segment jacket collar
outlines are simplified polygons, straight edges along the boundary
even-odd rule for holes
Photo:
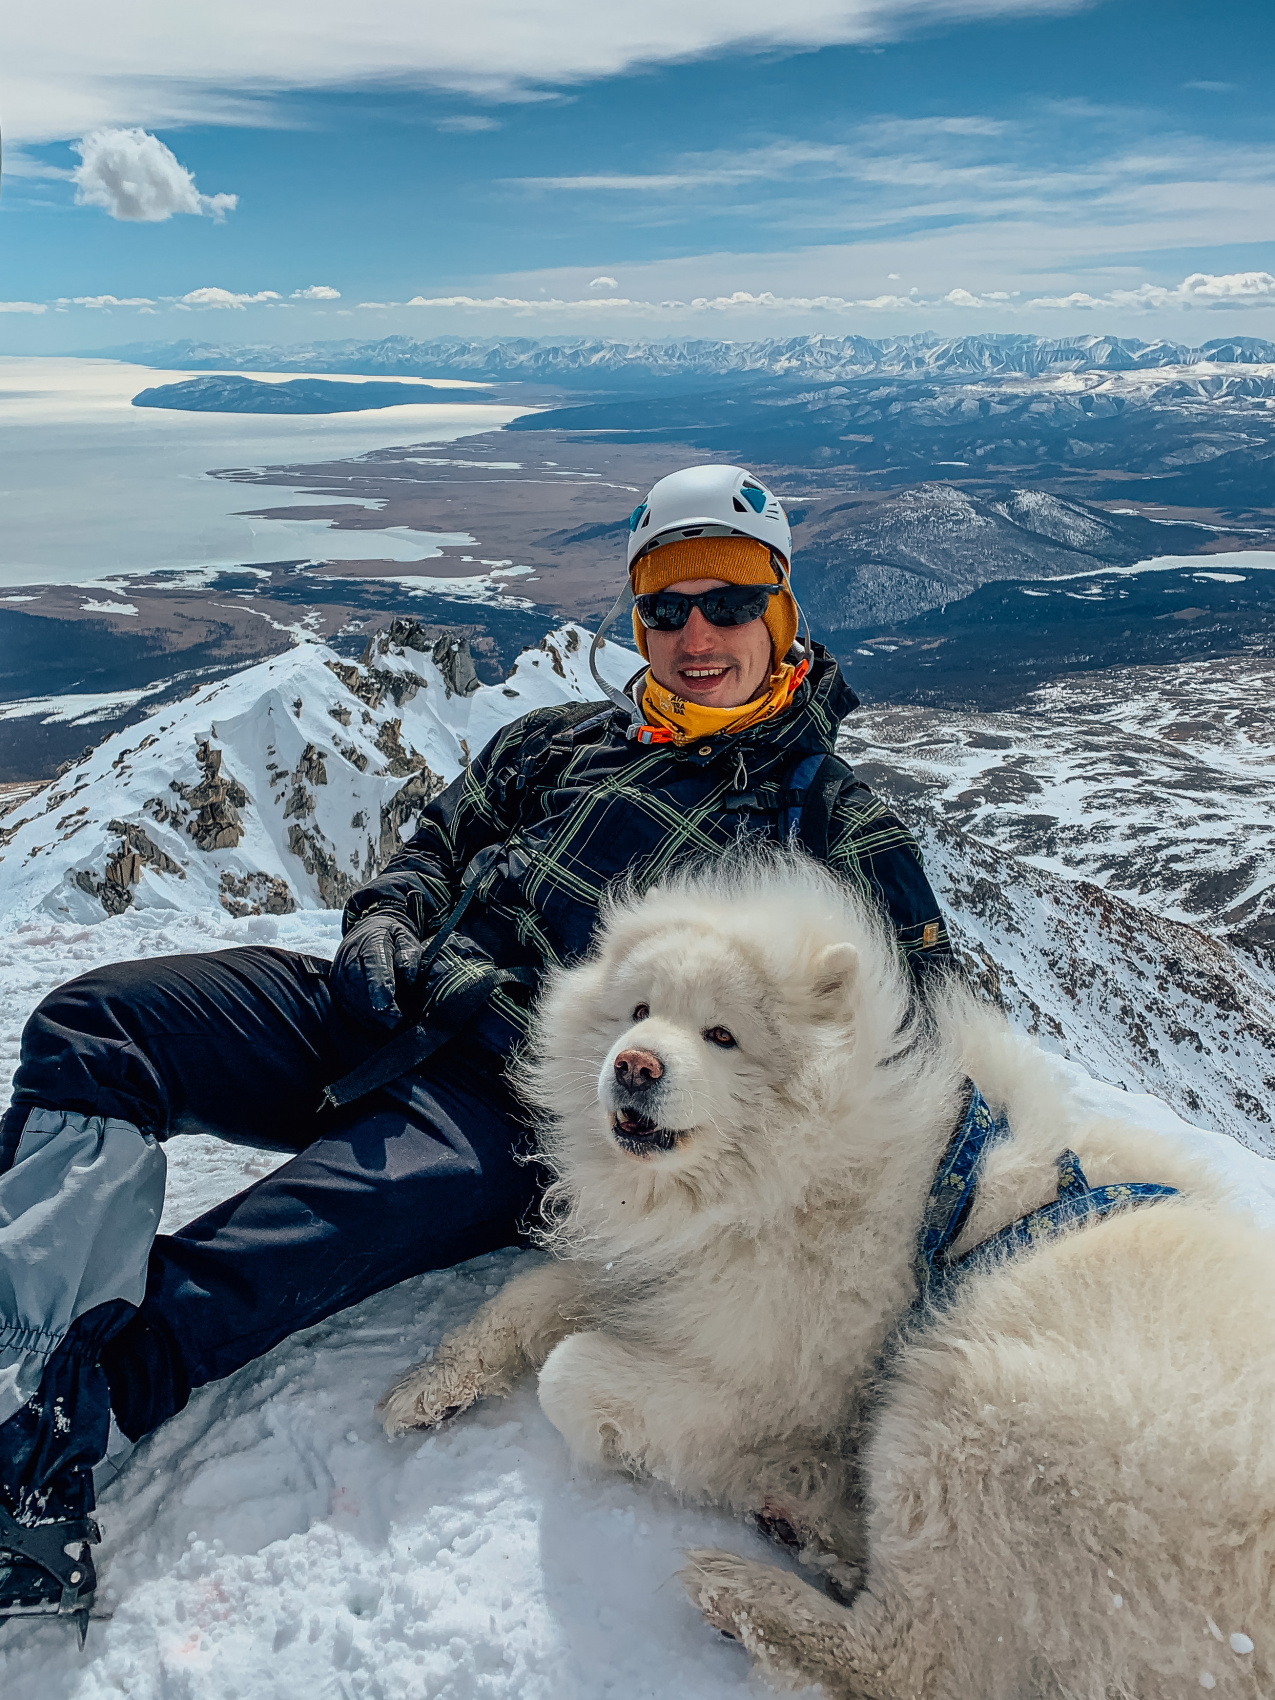
[[[812,664],[810,672],[794,696],[791,705],[780,714],[744,732],[720,734],[715,741],[726,747],[754,750],[763,747],[779,750],[805,748],[833,750],[840,722],[860,704],[860,700],[842,674],[838,663],[822,644],[812,641]],[[646,674],[645,664],[625,689],[628,693]],[[615,723],[622,723],[616,710]]]

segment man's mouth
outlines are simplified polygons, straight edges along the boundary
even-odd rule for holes
[[[711,683],[725,676],[730,669],[725,666],[701,666],[699,667],[685,667],[680,669],[680,676],[685,679]]]
[[[612,1130],[617,1143],[630,1154],[646,1156],[655,1151],[669,1151],[676,1145],[681,1137],[679,1131],[660,1128],[649,1118],[631,1109],[623,1109],[612,1114]]]

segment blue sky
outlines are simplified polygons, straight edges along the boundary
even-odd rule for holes
[[[0,245],[0,351],[71,350],[182,336],[246,341],[402,334],[724,336],[1002,330],[1095,331],[1193,341],[1236,332],[1275,337],[1275,147],[1269,116],[1275,18],[1270,0],[1102,0],[1094,5],[1001,0],[787,0],[779,22],[756,0],[649,0],[645,34],[590,0],[472,0],[463,8],[385,3],[383,43],[353,41],[338,0],[275,0],[267,35],[248,0],[225,0],[218,40],[174,27],[155,38],[145,0],[128,0],[106,20],[81,0],[26,19],[0,73],[6,147]],[[136,169],[151,173],[142,201],[128,198]]]

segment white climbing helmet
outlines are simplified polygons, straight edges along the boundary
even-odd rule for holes
[[[787,575],[791,558],[791,530],[780,501],[746,469],[736,466],[706,465],[684,469],[660,479],[630,516],[626,563],[631,574],[636,559],[665,544],[703,536],[745,536],[759,541],[781,558]]]

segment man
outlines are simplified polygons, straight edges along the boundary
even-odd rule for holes
[[[749,831],[793,836],[882,905],[917,976],[948,959],[946,932],[908,831],[830,755],[838,725],[857,701],[822,648],[796,645],[799,619],[789,582],[791,535],[779,501],[740,467],[698,467],[662,479],[631,517],[628,553],[635,639],[648,667],[624,695],[603,684],[613,703],[538,710],[503,730],[422,816],[415,837],[348,903],[333,964],[266,946],[118,965],[70,982],[48,997],[27,1024],[11,1107],[0,1126],[0,1615],[62,1611],[85,1625],[95,1586],[92,1470],[106,1451],[111,1418],[134,1441],[183,1407],[194,1388],[229,1374],[296,1331],[407,1277],[514,1242],[535,1205],[535,1172],[516,1160],[527,1131],[501,1066],[525,1029],[528,998],[545,968],[586,951],[602,893],[616,875],[650,884],[682,858],[719,854]],[[294,1146],[299,1154],[270,1176],[171,1236],[154,1236],[163,1197],[164,1139],[191,1127]]]

